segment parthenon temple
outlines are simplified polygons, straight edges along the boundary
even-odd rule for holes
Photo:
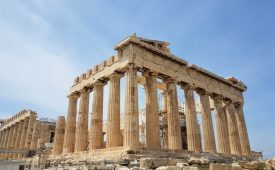
[[[57,123],[56,140],[61,141],[54,144],[53,154],[84,153],[109,150],[116,148],[132,150],[153,150],[157,151],[166,150],[181,152],[185,150],[195,152],[219,153],[230,155],[241,155],[246,156],[250,155],[250,145],[243,110],[244,101],[243,94],[247,88],[243,82],[233,77],[224,78],[188,62],[172,54],[168,48],[169,42],[153,40],[138,37],[134,34],[124,39],[115,46],[116,54],[105,61],[89,69],[84,73],[74,79],[74,83],[70,89],[68,97],[68,109],[66,123]],[[144,130],[146,135],[144,144],[140,141],[139,100],[139,85],[144,86],[145,96],[145,121]],[[182,133],[178,96],[179,92],[184,94],[184,120],[186,132]],[[103,109],[107,107],[106,139],[103,134]],[[109,88],[108,104],[103,101],[104,87],[107,83]],[[165,122],[166,145],[161,139],[162,133],[161,122]],[[201,119],[201,131],[198,122],[196,107],[200,107]],[[89,103],[90,93],[93,93],[92,100],[92,110],[89,110]],[[122,89],[125,94],[124,103],[121,102]],[[125,84],[121,89],[121,80],[124,76]],[[29,147],[30,139],[26,140],[25,147]],[[196,105],[196,95],[199,100],[200,104]],[[158,100],[160,93],[163,101]],[[212,122],[212,112],[215,118]],[[89,112],[91,112],[91,117],[89,121]],[[162,103],[162,109],[158,106]],[[121,111],[121,105],[125,107]],[[214,131],[216,131],[216,139]]]

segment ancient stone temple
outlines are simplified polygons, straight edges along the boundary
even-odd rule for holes
[[[55,126],[55,122],[51,122],[46,119],[37,119],[38,117],[37,113],[31,110],[22,110],[10,118],[2,121],[0,128],[0,149],[7,150],[11,150],[15,153],[0,153],[0,160],[11,159],[15,160],[17,159],[21,159],[25,157],[25,153],[31,150],[43,149],[46,143],[53,143]]]
[[[86,153],[109,152],[120,150],[131,150],[136,151],[141,150],[162,151],[180,153],[185,150],[196,153],[203,152],[245,156],[250,155],[250,147],[243,110],[244,101],[243,93],[248,88],[240,81],[233,77],[224,78],[188,62],[172,54],[168,47],[169,43],[161,41],[146,39],[132,35],[115,45],[116,55],[112,56],[107,60],[93,67],[74,79],[74,83],[70,89],[68,97],[68,112],[65,124],[63,119],[58,121],[59,132],[55,137],[64,141],[57,144],[55,153],[72,154]],[[139,140],[140,133],[138,99],[139,95],[138,84],[144,86],[145,92],[145,129],[146,137],[144,146]],[[104,144],[103,129],[103,107],[108,108],[106,128],[106,144]],[[184,113],[179,108],[178,95],[179,91],[184,92],[185,104]],[[103,102],[104,85],[109,84],[109,95],[107,104]],[[184,115],[186,136],[182,138],[183,130],[180,123],[180,115]],[[200,131],[196,109],[200,107],[202,126]],[[89,100],[92,91],[93,97],[91,117],[89,121]],[[165,145],[161,141],[161,130],[165,129],[166,138]],[[158,99],[160,89],[163,97],[161,111]],[[159,116],[163,116],[167,126],[161,127]],[[120,88],[122,76],[125,78],[125,89]],[[125,98],[122,104],[120,95],[122,90],[125,92]],[[199,98],[200,105],[195,105],[195,93]],[[214,132],[217,131],[217,141],[215,141]],[[183,140],[186,140],[186,148],[183,148]],[[215,122],[212,121],[212,113],[215,115]],[[214,111],[211,110],[210,103],[213,103]],[[125,119],[120,119],[123,111]],[[124,104],[124,110],[119,109]],[[123,128],[120,127],[123,120]],[[65,129],[65,134],[61,133]]]

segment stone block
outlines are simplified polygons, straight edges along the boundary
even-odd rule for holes
[[[92,75],[92,69],[88,69],[86,73],[86,76],[87,78]]]
[[[79,77],[76,77],[74,80],[74,84],[77,84],[79,81]]]
[[[92,75],[96,74],[98,71],[98,65],[95,65],[92,71]]]
[[[249,169],[257,169],[258,163],[255,161],[251,161],[253,162],[238,162],[238,163],[242,168]]]
[[[98,66],[98,71],[102,71],[107,65],[107,61],[105,61],[101,62]]]
[[[168,163],[169,159],[165,158],[142,158],[140,161],[140,167],[143,168],[156,168],[162,166],[166,166]]]
[[[193,164],[200,164],[198,165],[204,164],[208,164],[210,162],[209,159],[203,157],[191,156],[188,161],[188,163],[192,165]]]
[[[156,170],[181,170],[181,168],[177,166],[163,166],[156,168]]]
[[[232,170],[243,170],[243,168],[237,163],[233,163],[232,166]]]
[[[209,167],[209,170],[232,170],[232,165],[230,164],[225,164],[211,163]]]
[[[114,62],[115,57],[113,56],[112,56],[108,59],[107,64],[107,66],[109,66],[113,64]]]
[[[86,73],[82,73],[84,74],[81,74],[79,78],[79,82],[83,81],[82,80],[86,79]]]

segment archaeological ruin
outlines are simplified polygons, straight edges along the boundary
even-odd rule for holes
[[[66,167],[76,166],[80,169],[79,165],[99,166],[91,161],[104,160],[120,160],[125,166],[125,160],[137,162],[140,167],[154,169],[160,165],[175,165],[177,160],[184,159],[198,163],[194,157],[200,157],[200,163],[204,164],[206,160],[213,163],[219,162],[252,161],[257,153],[251,151],[243,109],[244,101],[243,93],[248,89],[243,82],[233,77],[224,78],[186,61],[170,52],[168,42],[147,39],[139,37],[133,34],[115,45],[116,54],[76,77],[69,91],[67,117],[59,116],[54,124],[54,129],[37,120],[37,114],[30,110],[24,110],[7,120],[1,121],[0,138],[0,149],[14,149],[37,150],[43,147],[44,156],[42,162],[45,167]],[[0,159],[22,159],[22,154],[8,153],[1,153]],[[39,168],[40,157],[29,162]],[[105,90],[109,93],[106,102],[104,96]],[[53,143],[52,147],[45,147],[46,143]],[[144,102],[144,108],[140,107],[140,102]],[[140,100],[142,91],[144,100]],[[178,94],[184,94],[180,100]],[[90,169],[100,169],[98,166]]]
[[[22,110],[10,118],[2,121],[0,128],[0,147],[1,151],[5,151],[6,153],[0,153],[0,160],[20,160],[25,158],[30,150],[34,151],[45,148],[45,144],[49,143],[53,143],[55,132],[55,122],[49,119],[42,118],[38,119],[37,113],[31,110]],[[7,152],[12,150],[12,153]]]
[[[56,138],[60,139],[64,138],[64,142],[58,143],[54,152],[56,154],[81,153],[85,154],[102,152],[103,153],[127,150],[132,150],[136,151],[141,150],[181,152],[188,151],[195,152],[218,153],[230,155],[249,156],[251,152],[243,110],[244,101],[243,93],[247,88],[242,81],[238,80],[234,77],[226,78],[221,77],[195,65],[191,64],[184,60],[170,53],[167,42],[146,39],[132,35],[117,44],[114,49],[117,51],[117,54],[88,70],[84,73],[74,79],[74,83],[70,89],[68,97],[68,112],[66,122],[60,120],[60,133],[56,133]],[[144,145],[140,142],[139,137],[140,135],[138,97],[139,97],[138,84],[144,86],[145,94],[145,120],[144,130],[146,135]],[[186,137],[182,138],[182,131],[180,123],[180,114],[178,98],[178,90],[183,90],[185,98],[184,113],[186,133]],[[108,107],[106,130],[106,139],[104,142],[103,127],[103,107]],[[217,141],[215,140],[214,129],[210,104],[212,101],[215,112],[217,137]],[[103,101],[103,93],[105,84],[109,84],[109,89],[108,106]],[[164,121],[166,125],[165,130],[166,140],[165,144],[161,144],[161,123],[159,123]],[[197,117],[196,107],[200,106],[202,122],[202,135],[199,127]],[[93,91],[93,99],[91,115],[91,119],[89,121],[89,94]],[[164,107],[160,110],[158,98],[158,90],[162,91]],[[124,111],[120,110],[121,102],[121,90],[125,90]],[[200,105],[195,104],[194,92],[199,95]],[[120,88],[121,84],[120,81],[123,76],[125,77],[125,89]],[[61,133],[63,127],[66,134]],[[122,111],[125,117],[121,119]],[[123,121],[123,127],[121,127],[121,121]]]

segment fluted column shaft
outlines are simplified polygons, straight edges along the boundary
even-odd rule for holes
[[[87,90],[82,90],[80,96],[80,106],[79,110],[77,126],[76,128],[75,151],[73,152],[78,152],[87,150],[88,140],[88,121],[89,103],[89,91]]]
[[[5,129],[0,132],[2,132],[1,141],[0,148],[3,148],[4,147],[4,143],[6,134],[6,129]]]
[[[11,140],[9,148],[14,149],[15,144],[16,140],[16,138],[18,134],[17,135],[19,123],[16,123],[14,126],[14,128],[12,136],[12,140]],[[12,156],[16,154],[9,154],[9,157],[10,159],[14,157]]]
[[[40,130],[41,124],[39,120],[36,120],[34,123],[33,133],[32,134],[32,138],[31,142],[30,149],[34,150],[37,149],[37,145],[40,134],[39,132]]]
[[[7,147],[5,148],[10,148],[11,146],[13,135],[14,129],[15,129],[13,124],[10,128],[9,134],[8,137],[7,146],[6,144]],[[9,157],[9,153],[5,153],[5,159],[8,159]]]
[[[157,84],[156,76],[158,76],[154,73],[150,73],[145,75],[146,79],[145,91],[146,107],[146,147],[151,148],[160,148],[160,129],[159,120],[158,103]]]
[[[75,135],[76,129],[76,120],[77,102],[78,96],[76,95],[70,95],[69,97],[68,95],[69,101],[68,110],[66,124],[64,140],[63,151],[63,153],[70,153],[74,152]]]
[[[223,110],[222,102],[221,98],[217,96],[213,96],[212,98],[214,102],[214,104],[216,115],[216,122],[217,130],[218,144],[219,150],[218,148],[219,153],[230,154],[230,145],[229,140],[227,127],[227,123],[224,111]]]
[[[117,74],[119,73],[114,73],[108,78],[110,78],[109,83],[109,97],[108,108],[107,127],[107,132],[106,147],[110,148],[111,147],[116,147],[121,145],[120,138],[121,138],[120,125],[120,81],[121,75]]]
[[[62,153],[63,144],[65,131],[65,117],[63,116],[59,116],[57,120],[55,132],[54,144],[53,147],[53,155],[58,155]]]
[[[164,91],[161,93],[162,97],[162,104],[163,120],[163,126],[164,124],[163,129],[163,148],[168,148],[168,129],[166,125],[167,125],[167,93],[168,92]]]
[[[128,66],[125,74],[126,80],[126,85],[125,102],[124,129],[124,138],[123,145],[128,147],[132,147],[139,146],[139,118],[138,101],[138,97],[137,76],[137,72],[136,67],[135,69],[133,65],[129,65],[131,66]]]
[[[238,105],[237,105],[235,110],[236,112],[236,118],[239,132],[240,142],[241,143],[242,155],[250,155],[251,149],[250,150],[250,145],[248,135],[246,124],[246,123],[243,111],[243,106],[244,105],[240,104]]]
[[[20,147],[20,142],[22,134],[23,126],[24,122],[22,119],[19,123],[17,132],[16,139],[14,147],[15,149],[19,149]],[[13,158],[17,158],[18,156],[18,154],[14,154],[13,157]]]
[[[91,121],[90,139],[89,148],[90,150],[99,149],[100,149],[104,146],[102,146],[103,142],[103,134],[102,136],[103,128],[103,90],[104,84],[101,82],[97,82],[92,85],[94,85],[93,92],[94,92],[93,97],[93,101]]]
[[[6,133],[5,134],[3,146],[4,149],[7,149],[8,148],[7,144],[8,146],[8,140],[10,132],[10,128],[9,126],[6,130],[5,128]],[[4,159],[5,158],[5,154],[3,154],[5,153],[1,154],[1,159]]]
[[[0,148],[2,148],[3,138],[4,134],[4,130],[3,130],[1,131],[0,132]]]
[[[30,116],[29,121],[27,132],[25,144],[25,149],[30,149],[31,142],[32,138],[33,129],[34,127],[34,123],[36,119],[36,117],[34,116]]]
[[[194,96],[192,87],[188,86],[190,85],[185,85],[181,87],[183,87],[185,96],[185,108],[186,124],[187,136],[188,150],[195,151],[201,151],[201,143],[200,139],[201,139],[200,131],[197,119],[197,115],[196,110]]]
[[[242,154],[240,141],[239,136],[238,128],[237,124],[236,117],[233,104],[230,102],[226,101],[226,107],[225,105],[226,110],[226,114],[228,127],[229,137],[230,146],[231,154],[241,155]]]
[[[202,92],[199,92],[201,105],[201,109],[202,123],[203,129],[202,127],[203,133],[204,151],[206,152],[210,152],[215,153],[216,151],[216,145],[215,141],[213,125],[211,111],[209,97],[204,91],[200,91]]]
[[[182,143],[181,132],[179,115],[178,104],[178,97],[177,93],[176,84],[174,81],[170,81],[170,80],[166,82],[167,86],[167,114],[168,134],[168,145],[169,149],[175,149],[179,150],[182,149]]]
[[[26,138],[28,127],[29,122],[29,118],[25,118],[24,120],[22,132],[21,136],[20,141],[19,149],[24,149],[25,145]],[[18,158],[21,158],[22,156],[23,155],[19,153],[18,156]]]

